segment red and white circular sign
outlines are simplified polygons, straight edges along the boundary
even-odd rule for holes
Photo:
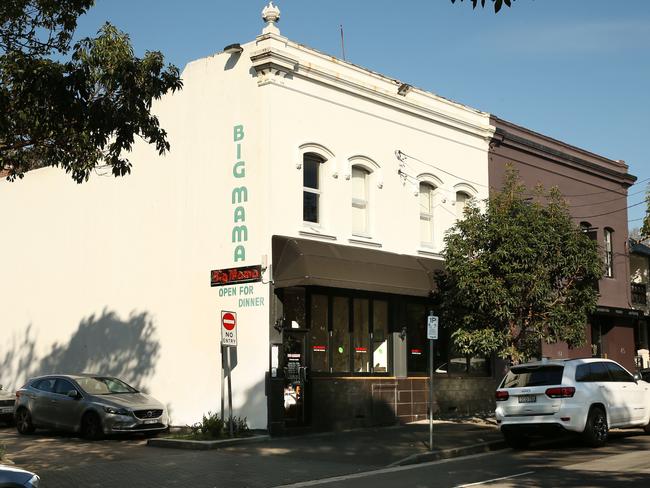
[[[233,347],[237,347],[237,315],[235,312],[225,311],[221,311],[221,344],[224,346]]]
[[[222,315],[222,324],[225,329],[229,331],[233,330],[236,326],[236,316],[234,313],[230,312],[224,312]]]

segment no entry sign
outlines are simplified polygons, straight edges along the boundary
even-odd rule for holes
[[[235,312],[225,311],[221,311],[221,344],[224,346],[233,347],[237,347],[237,315]]]

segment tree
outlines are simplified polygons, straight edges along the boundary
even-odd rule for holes
[[[646,206],[646,212],[642,222],[642,226],[640,230],[640,240],[646,240],[650,239],[650,186],[646,192],[646,198],[645,196]]]
[[[4,170],[12,182],[34,167],[49,166],[61,167],[78,183],[87,181],[93,169],[106,166],[116,177],[130,173],[131,164],[125,155],[132,147],[136,136],[155,146],[160,155],[170,149],[165,131],[151,112],[152,102],[169,91],[174,92],[182,87],[178,69],[172,65],[165,66],[161,52],[147,52],[142,59],[135,56],[128,36],[107,22],[94,38],[85,38],[71,45],[78,18],[93,5],[94,0],[3,0],[0,4],[0,173]]]
[[[498,13],[504,4],[509,7],[511,7],[511,3],[515,0],[492,0],[494,5],[495,13]],[[480,1],[481,7],[485,7],[486,0],[470,0],[473,6],[473,9],[475,9]],[[456,2],[456,0],[451,0],[452,4]],[[464,0],[460,0],[461,2]]]
[[[525,188],[518,178],[518,173],[510,167],[505,175],[503,189],[492,193],[483,213],[475,203],[467,205],[464,217],[445,236],[445,252],[446,270],[437,276],[438,290],[434,297],[438,305],[442,323],[451,327],[454,346],[464,355],[487,355],[493,353],[518,363],[538,355],[542,340],[548,343],[564,341],[571,347],[583,345],[588,314],[595,310],[598,294],[595,284],[603,273],[603,266],[597,244],[586,236],[571,220],[567,206],[557,189],[546,190],[540,186],[535,189],[534,198],[525,198]]]

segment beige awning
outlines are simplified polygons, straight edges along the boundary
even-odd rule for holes
[[[351,289],[412,296],[428,296],[435,288],[433,277],[434,271],[444,269],[443,261],[351,246],[347,246],[306,239],[301,239],[282,236],[272,236],[273,279],[275,287],[279,288],[293,286],[320,286]]]

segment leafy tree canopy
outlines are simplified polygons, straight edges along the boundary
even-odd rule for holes
[[[498,13],[504,4],[509,7],[511,7],[511,3],[515,0],[490,0],[493,2],[494,6],[495,13]],[[480,2],[481,7],[485,8],[486,0],[468,0],[472,3],[474,10]],[[456,0],[451,0],[452,4],[456,2]],[[464,0],[460,0],[461,2]]]
[[[538,356],[542,340],[548,343],[564,341],[571,347],[583,345],[587,317],[596,307],[598,294],[595,284],[603,273],[603,265],[596,242],[589,239],[571,220],[567,206],[557,189],[545,190],[542,186],[535,188],[535,198],[525,198],[525,188],[518,178],[518,172],[508,168],[502,191],[492,192],[483,212],[475,203],[467,205],[464,217],[445,236],[445,252],[446,270],[437,276],[438,291],[435,296],[443,323],[451,328],[454,346],[465,355],[484,355],[495,353],[516,363]]]
[[[650,239],[650,187],[646,192],[646,199],[645,197],[646,205],[646,211],[645,215],[643,219],[642,226],[639,233],[642,240],[646,240]]]
[[[176,91],[182,87],[178,69],[171,65],[165,66],[161,52],[147,52],[142,59],[135,56],[128,36],[107,22],[94,38],[85,38],[71,45],[78,18],[93,5],[94,0],[1,0],[0,5],[0,173],[4,168],[10,181],[23,177],[25,172],[35,167],[54,166],[63,168],[78,183],[87,181],[93,168],[107,166],[116,177],[130,173],[131,164],[125,155],[132,147],[136,135],[154,145],[161,155],[170,148],[166,133],[151,110],[152,102],[169,91]]]

